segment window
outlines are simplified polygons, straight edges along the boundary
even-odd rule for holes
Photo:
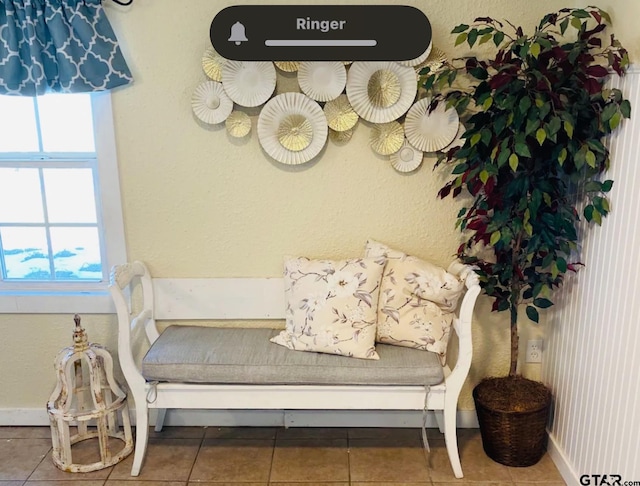
[[[88,94],[48,94],[37,98],[0,96],[0,296],[0,312],[111,312],[107,288],[110,266],[126,261],[110,95],[104,92]]]

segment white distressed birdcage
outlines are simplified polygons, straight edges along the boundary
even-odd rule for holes
[[[58,354],[55,361],[57,385],[46,405],[50,421],[53,446],[53,462],[59,469],[69,472],[90,472],[114,465],[129,455],[133,449],[133,443],[127,398],[125,393],[115,380],[113,374],[113,360],[106,348],[94,343],[89,343],[85,330],[81,327],[80,318],[76,313],[74,319],[73,346],[62,349]],[[88,464],[74,463],[72,445],[85,440],[97,440],[101,460]],[[124,445],[117,451],[112,451],[112,445],[120,442]],[[110,441],[111,437],[120,441]]]

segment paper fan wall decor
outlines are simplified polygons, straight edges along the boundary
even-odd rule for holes
[[[415,103],[408,112],[405,121],[405,130],[406,136],[410,144],[422,151],[427,152],[435,152],[443,149],[452,142],[458,132],[459,120],[456,110],[452,108],[447,110],[443,103],[439,104],[436,109],[429,113],[430,98],[423,98]]]
[[[349,101],[358,115],[368,121],[375,123],[384,123],[393,121],[405,114],[414,101],[417,93],[417,76],[413,68],[401,65],[394,62],[369,62],[357,61],[350,66],[347,78],[346,91]]]
[[[224,65],[222,71],[222,81],[225,90],[230,98],[236,103],[242,106],[249,107],[256,107],[262,105],[270,98],[274,91],[276,84],[276,73],[275,68],[272,62],[227,61]]]
[[[233,103],[224,90],[222,84],[214,81],[207,81],[200,84],[195,90],[191,99],[191,103],[194,114],[202,121],[209,124],[215,124],[223,122],[229,115],[233,108]]]
[[[259,115],[257,129],[258,138],[262,147],[269,156],[281,163],[295,165],[304,163],[315,157],[324,146],[328,135],[328,128],[326,118],[318,103],[303,94],[289,92],[275,96],[264,106]]]
[[[302,62],[299,67],[298,72],[298,80],[301,91],[311,98],[317,101],[324,102],[332,100],[338,97],[343,91],[345,87],[347,77],[345,65],[338,61],[332,61],[328,62]]]
[[[258,142],[269,157],[284,164],[304,164],[320,154],[328,138],[341,146],[351,139],[360,119],[368,123],[370,149],[375,153],[389,157],[392,167],[399,172],[412,172],[422,164],[424,153],[445,150],[464,140],[459,139],[464,127],[458,131],[459,121],[455,110],[445,110],[442,105],[429,114],[429,99],[421,99],[418,87],[419,72],[428,66],[433,72],[446,63],[445,53],[430,43],[427,49],[416,59],[392,61],[237,61],[224,58],[210,45],[202,55],[202,68],[207,80],[196,86],[190,101],[196,118],[207,124],[224,124],[229,137],[238,138],[246,137],[252,130],[252,118],[257,116],[256,127]],[[234,106],[258,110],[234,110]]]

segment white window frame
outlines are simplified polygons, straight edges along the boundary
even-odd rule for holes
[[[102,227],[104,247],[102,251],[103,268],[109,269],[113,266],[127,261],[124,228],[111,99],[110,92],[91,93],[91,100],[94,128],[98,183],[96,197],[99,223]],[[99,314],[116,312],[108,291],[108,270],[100,282],[32,282],[0,281],[0,313],[18,314],[22,313],[51,314],[65,314],[84,313]]]

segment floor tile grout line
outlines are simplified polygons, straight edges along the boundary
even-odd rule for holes
[[[267,479],[267,485],[271,484],[271,477],[273,469],[273,466],[277,441],[277,429],[272,439],[272,451],[270,464],[269,471]]]
[[[206,431],[207,427],[202,427],[202,435],[200,439],[200,443],[197,451],[188,473],[186,480],[185,485],[189,485],[193,471],[195,467],[195,465],[204,445],[204,444],[206,437]]]
[[[33,469],[24,481],[24,483],[23,484],[27,482],[35,472],[39,466],[43,463],[47,456],[48,456],[49,452],[53,453],[53,447],[50,447]]]

